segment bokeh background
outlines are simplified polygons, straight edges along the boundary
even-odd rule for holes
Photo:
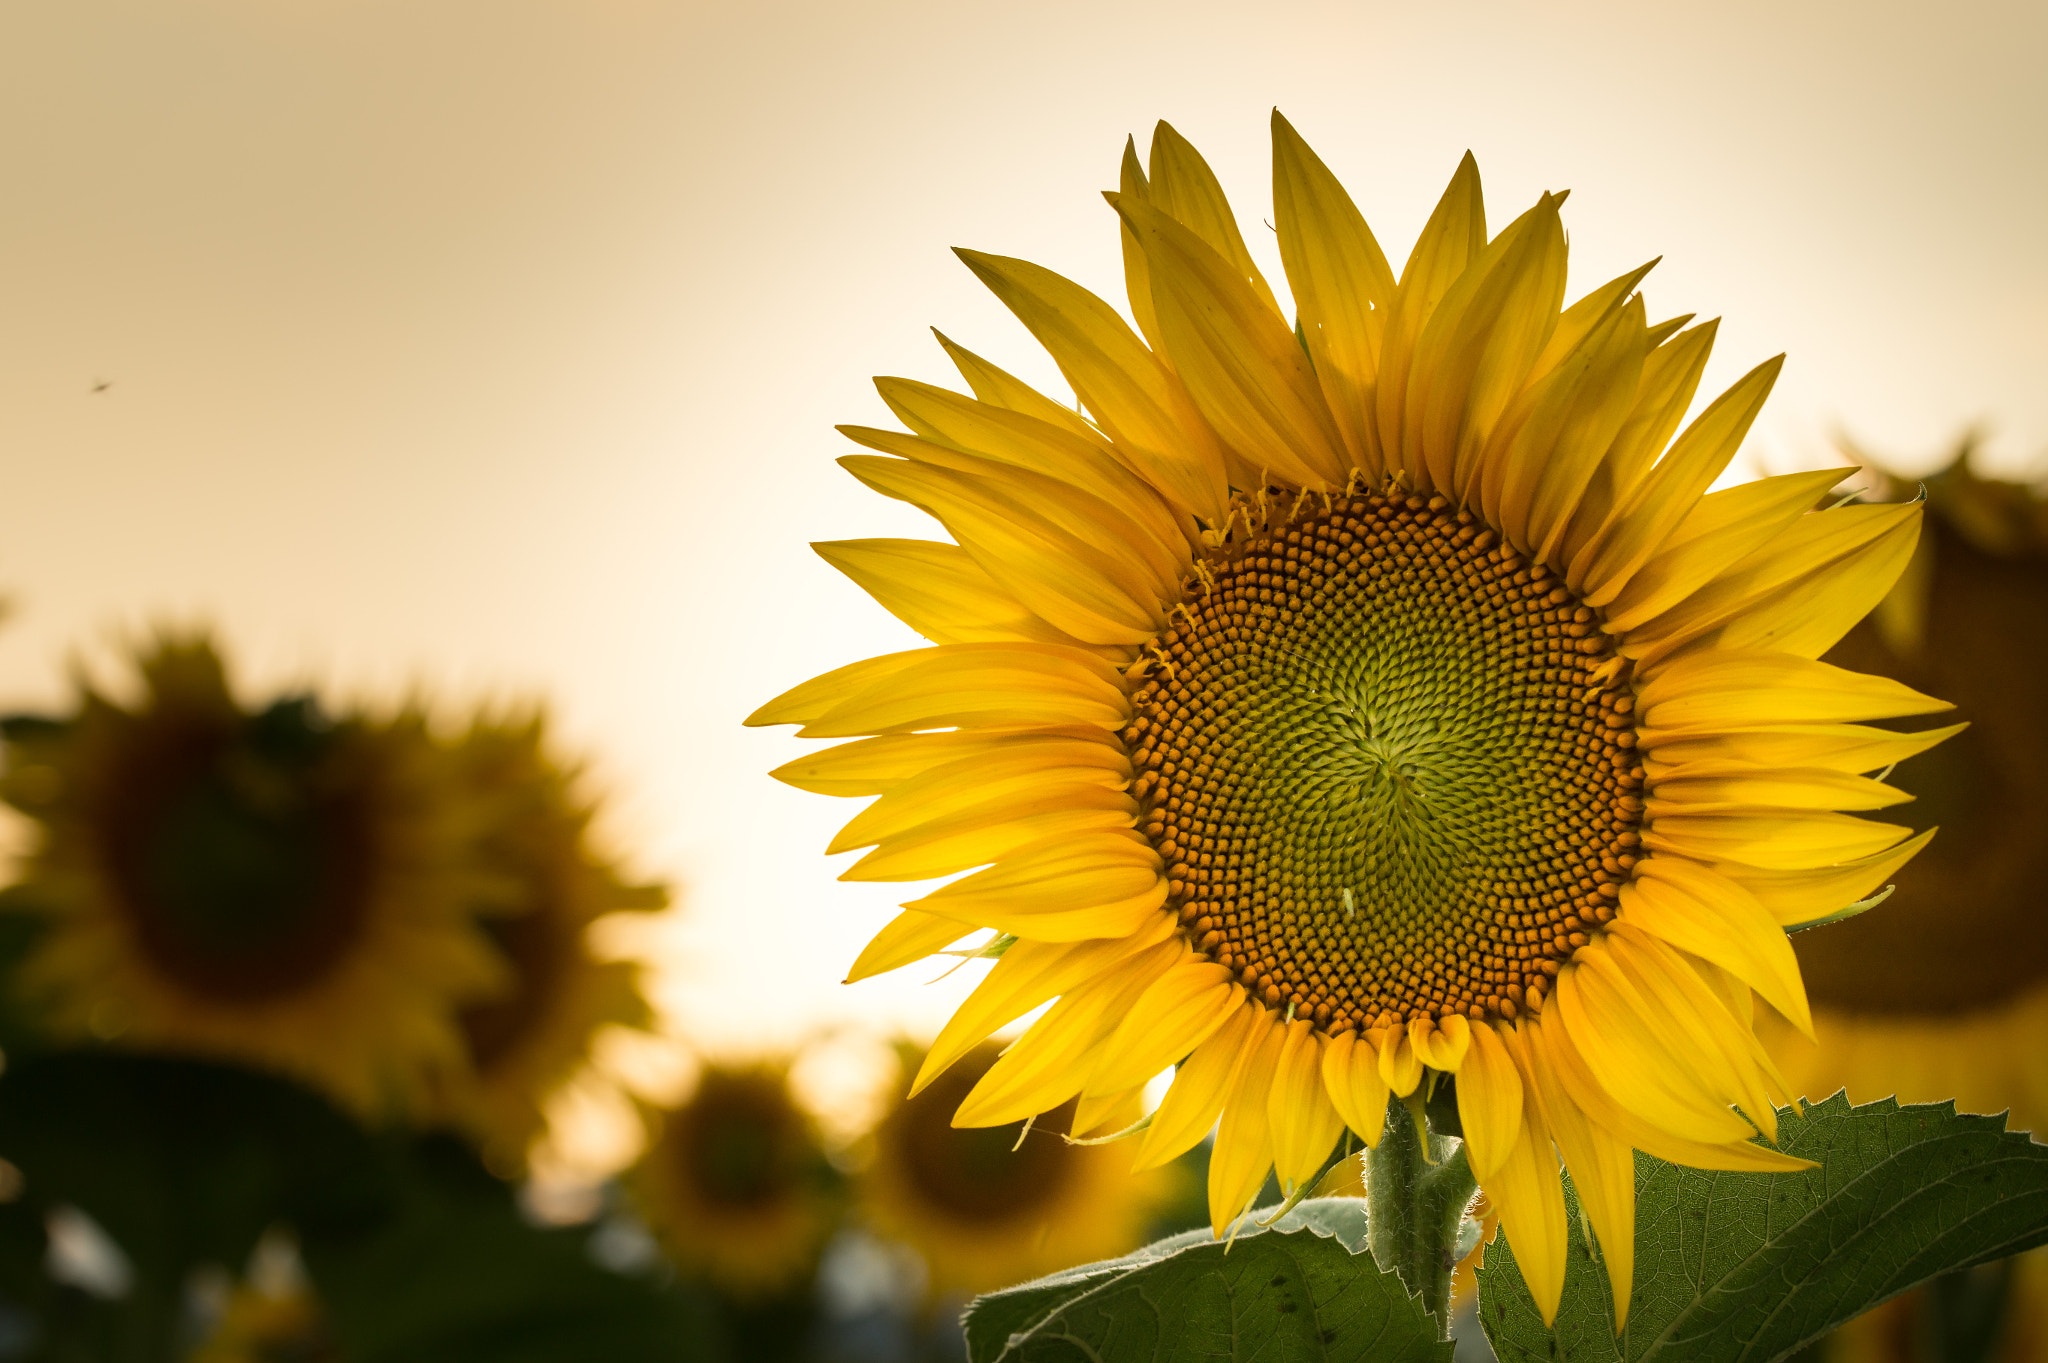
[[[1477,154],[1499,222],[1548,189],[1570,188],[1574,293],[1656,254],[1651,312],[1726,314],[1704,395],[1781,349],[1792,359],[1745,457],[1749,472],[1824,464],[1845,432],[1908,471],[1932,465],[1973,425],[1986,471],[2028,478],[2047,458],[2048,9],[2034,3],[1347,3],[664,3],[657,0],[75,0],[0,4],[0,579],[15,611],[0,635],[0,694],[8,708],[61,708],[79,668],[100,674],[159,622],[213,625],[253,696],[301,685],[374,703],[543,700],[609,800],[601,835],[636,876],[675,883],[679,909],[614,944],[649,960],[666,1042],[614,1059],[657,1091],[703,1055],[739,1060],[827,1037],[836,1049],[804,1079],[829,1116],[856,1108],[891,1063],[883,1037],[929,1038],[982,967],[837,983],[906,890],[839,883],[821,850],[847,809],[768,781],[795,741],[738,725],[760,701],[814,672],[917,640],[806,548],[815,539],[928,533],[919,513],[867,494],[835,468],[837,421],[889,424],[868,375],[946,376],[929,324],[1053,392],[1058,375],[946,248],[963,244],[1048,263],[1111,298],[1122,291],[1109,188],[1124,137],[1167,117],[1216,165],[1273,280],[1266,114],[1278,104],[1344,180],[1398,260],[1466,148]],[[634,1126],[600,1104],[576,1110],[560,1164],[586,1173],[630,1157]]]

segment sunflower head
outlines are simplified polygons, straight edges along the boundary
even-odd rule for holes
[[[477,722],[454,746],[454,760],[480,814],[475,844],[481,871],[489,877],[490,911],[480,920],[510,971],[507,986],[495,996],[467,1006],[459,1015],[468,1064],[451,1078],[444,1102],[450,1116],[482,1144],[486,1161],[509,1176],[523,1167],[527,1148],[544,1127],[543,1101],[588,1061],[591,1040],[606,1026],[644,1028],[652,1021],[634,962],[598,958],[587,937],[593,923],[610,913],[659,911],[669,900],[664,886],[629,884],[595,846],[590,827],[594,809],[574,796],[576,774],[549,755],[544,722],[538,716],[519,722]]]
[[[656,1119],[658,1133],[629,1178],[639,1208],[678,1267],[743,1300],[776,1297],[805,1283],[835,1222],[839,1179],[824,1155],[815,1122],[790,1093],[785,1066],[764,1064],[746,1067],[707,1066],[691,1098]]]
[[[876,1231],[916,1249],[928,1267],[930,1291],[938,1298],[972,1295],[1077,1264],[1119,1255],[1136,1247],[1171,1189],[1166,1170],[1133,1175],[1122,1151],[1071,1142],[1067,1135],[1122,1128],[1137,1116],[1136,1110],[1077,1112],[1073,1101],[1041,1117],[1024,1133],[1013,1128],[955,1126],[952,1115],[997,1056],[997,1047],[983,1044],[926,1088],[895,1103],[878,1125],[859,1183],[860,1206]],[[906,1049],[907,1072],[915,1072],[924,1057]]]
[[[1946,708],[1908,687],[1818,661],[1884,594],[1913,553],[1917,505],[1812,508],[1840,471],[1768,479],[1712,493],[1779,372],[1769,359],[1691,417],[1716,324],[1650,316],[1636,269],[1568,302],[1561,193],[1490,231],[1477,169],[1467,156],[1398,274],[1337,179],[1276,113],[1272,220],[1291,310],[1250,253],[1210,167],[1164,123],[1145,162],[1128,146],[1114,193],[1130,316],[1042,266],[970,251],[961,256],[1047,349],[1080,405],[1053,400],[942,337],[972,396],[898,378],[877,385],[906,430],[842,429],[871,452],[840,461],[865,485],[931,513],[951,539],[836,541],[818,550],[934,645],[840,667],[771,701],[750,719],[845,743],[780,767],[777,777],[819,793],[876,797],[827,850],[868,849],[844,878],[911,882],[969,873],[912,899],[855,964],[855,977],[908,963],[980,927],[1002,933],[1002,957],[935,1043],[917,1082],[927,1085],[996,1028],[1056,1000],[968,1092],[954,1119],[965,1127],[1010,1124],[1061,1105],[1130,1103],[1168,1065],[1176,1076],[1137,1149],[1140,1166],[1161,1165],[1217,1129],[1208,1193],[1219,1234],[1275,1171],[1284,1189],[1312,1179],[1346,1126],[1374,1144],[1390,1097],[1419,1099],[1451,1080],[1469,1159],[1546,1313],[1561,1291],[1566,1230],[1557,1159],[1571,1168],[1625,1315],[1632,1261],[1631,1148],[1714,1169],[1799,1167],[1762,1145],[1786,1086],[1753,1032],[1759,1011],[1809,1026],[1804,988],[1785,930],[1855,905],[1926,841],[1859,815],[1907,798],[1869,776],[1953,732],[1900,733],[1864,723]]]
[[[55,1035],[225,1056],[279,1068],[326,1088],[363,1113],[416,1102],[432,1075],[457,1061],[453,1009],[500,984],[499,967],[468,915],[478,882],[464,849],[471,804],[444,757],[413,717],[387,724],[327,719],[310,697],[292,696],[252,711],[236,703],[212,646],[199,640],[165,640],[140,659],[144,695],[132,709],[89,690],[72,717],[8,722],[5,798],[38,824],[38,840],[9,903],[39,915],[44,929],[17,982]]]

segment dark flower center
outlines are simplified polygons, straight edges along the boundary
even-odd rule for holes
[[[332,969],[358,933],[364,916],[369,854],[368,775],[341,733],[326,726],[306,702],[288,700],[242,722],[158,713],[139,722],[121,768],[104,784],[97,818],[119,904],[133,919],[144,948],[161,969],[197,993],[240,1002],[257,1002],[302,990]]]

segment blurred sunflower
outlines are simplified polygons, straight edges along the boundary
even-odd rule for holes
[[[936,645],[854,663],[794,688],[749,718],[847,742],[775,773],[814,792],[880,796],[827,849],[872,848],[844,877],[908,882],[982,868],[910,903],[855,963],[855,977],[916,960],[980,926],[1017,939],[941,1035],[917,1080],[920,1089],[997,1027],[1058,998],[966,1096],[956,1123],[1002,1126],[1070,1100],[1115,1101],[1180,1062],[1137,1156],[1149,1168],[1189,1148],[1220,1119],[1208,1189],[1219,1234],[1276,1168],[1284,1189],[1311,1178],[1345,1125],[1377,1142],[1389,1095],[1418,1098],[1451,1074],[1469,1158],[1546,1318],[1561,1294],[1567,1230],[1557,1164],[1561,1153],[1600,1241],[1623,1320],[1633,1271],[1633,1148],[1696,1167],[1763,1170],[1804,1167],[1764,1146],[1787,1088],[1753,1031],[1756,997],[1804,1030],[1808,1005],[1785,929],[1856,904],[1927,840],[1853,815],[1907,798],[1865,775],[1938,742],[1860,723],[1948,708],[1905,686],[1817,661],[1884,594],[1912,554],[1917,505],[1810,509],[1840,472],[1777,477],[1711,494],[1773,383],[1780,361],[1760,364],[1682,431],[1716,327],[1647,319],[1638,268],[1563,307],[1567,251],[1555,193],[1489,237],[1476,166],[1464,160],[1397,279],[1349,195],[1276,113],[1273,223],[1298,317],[1290,322],[1247,251],[1215,177],[1193,148],[1162,123],[1144,168],[1130,147],[1116,194],[1134,332],[1108,304],[1038,265],[968,251],[961,256],[1052,354],[1088,418],[945,341],[974,397],[895,378],[878,387],[909,432],[844,428],[877,454],[841,460],[864,484],[932,513],[954,541],[852,540],[818,550]]]
[[[477,806],[416,715],[383,724],[326,720],[309,697],[290,697],[253,712],[235,702],[214,648],[200,640],[164,640],[138,659],[145,693],[132,710],[87,689],[76,715],[58,722],[17,718],[6,723],[8,767],[0,795],[38,823],[38,841],[5,904],[40,916],[45,928],[14,982],[55,1036],[214,1056],[280,1070],[323,1088],[362,1115],[416,1110],[434,1077],[463,1063],[455,1010],[503,985],[504,969],[471,915],[480,888],[467,853]]]
[[[740,1299],[771,1297],[798,1287],[808,1278],[836,1218],[838,1176],[824,1157],[815,1123],[791,1095],[784,1066],[764,1064],[742,1068],[707,1066],[692,1097],[660,1117],[658,1134],[628,1179],[637,1205],[677,1267]]]
[[[497,911],[482,922],[512,971],[509,989],[459,1014],[469,1065],[452,1076],[445,1098],[448,1113],[481,1144],[487,1164],[509,1177],[523,1168],[528,1147],[544,1127],[544,1100],[587,1061],[592,1039],[603,1026],[645,1027],[652,1018],[633,962],[595,959],[586,937],[592,923],[611,912],[660,910],[669,899],[663,886],[629,885],[592,849],[589,828],[593,810],[570,793],[574,777],[547,754],[543,722],[537,717],[523,723],[477,723],[454,748],[455,762],[484,816],[477,843],[482,869],[493,877]]]
[[[1793,939],[1814,1003],[1815,1044],[1788,1043],[1787,1076],[1814,1096],[1845,1086],[1854,1102],[1896,1094],[1905,1102],[1955,1099],[1964,1111],[2012,1111],[2015,1127],[2048,1127],[2048,916],[2041,911],[2048,878],[2048,503],[2024,486],[1980,479],[1970,470],[1967,440],[1946,468],[1926,480],[1929,523],[1911,564],[1890,596],[1828,655],[1833,661],[1955,699],[1970,730],[1902,766],[1890,781],[1918,798],[1906,817],[1916,828],[1946,827],[1926,855],[1894,873],[1897,889],[1884,911]],[[1875,495],[1899,501],[1917,494],[1914,485],[1886,479]]]
[[[1887,778],[1918,797],[1906,820],[1918,829],[1944,824],[1944,836],[1894,876],[1896,890],[1883,911],[1793,938],[1813,999],[1814,1037],[1784,1037],[1785,1073],[1795,1089],[1816,1096],[1844,1087],[1857,1103],[1892,1095],[1910,1103],[1954,1099],[1963,1111],[2010,1112],[2012,1126],[2040,1131],[2048,1124],[2048,924],[2042,920],[2040,886],[2048,881],[2048,502],[2028,486],[1979,478],[1970,466],[1976,440],[1966,436],[1945,466],[1922,483],[1931,516],[1908,569],[1879,607],[1829,654],[1830,660],[1954,697],[1970,728]],[[1922,1288],[1846,1326],[1827,1342],[1830,1363],[1899,1363],[1942,1355],[1930,1339],[1943,1304],[1939,1293]],[[2037,1251],[1978,1274],[2005,1272],[2000,1343],[1990,1357],[2006,1363],[2048,1359],[2048,1257]],[[1915,481],[1880,476],[1871,496],[1895,502],[1918,495]]]
[[[1125,1254],[1143,1242],[1154,1214],[1170,1192],[1168,1170],[1132,1174],[1127,1156],[1109,1147],[1071,1144],[1059,1134],[1092,1119],[1096,1129],[1117,1129],[1140,1116],[1134,1104],[1121,1111],[1077,1114],[1071,1101],[1038,1121],[1020,1138],[1013,1129],[954,1127],[951,1115],[1000,1053],[996,1046],[981,1045],[925,1089],[894,1104],[875,1130],[871,1157],[859,1177],[858,1203],[876,1232],[914,1247],[928,1265],[930,1292],[937,1298],[973,1295],[1078,1264]],[[910,1073],[922,1058],[913,1052],[906,1056]]]

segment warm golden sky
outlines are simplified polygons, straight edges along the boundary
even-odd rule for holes
[[[1111,295],[1122,286],[1108,188],[1124,136],[1166,116],[1209,154],[1269,257],[1266,114],[1277,103],[1339,172],[1398,257],[1466,147],[1484,170],[1498,223],[1548,188],[1570,187],[1576,290],[1659,253],[1651,309],[1727,314],[1711,386],[1784,349],[1793,357],[1754,446],[1766,463],[1814,462],[1837,426],[1921,464],[1965,422],[1990,422],[2000,460],[2048,456],[2048,6],[2015,3],[1206,3],[685,3],[501,0],[70,0],[0,5],[0,585],[20,608],[0,638],[0,707],[54,702],[71,656],[98,657],[156,620],[217,622],[256,690],[310,677],[347,695],[546,698],[617,793],[612,829],[640,867],[686,885],[663,988],[678,1017],[720,1049],[757,1049],[834,1019],[893,1019],[929,1031],[973,976],[926,988],[929,970],[841,990],[842,970],[901,893],[838,884],[819,851],[850,808],[767,781],[794,741],[736,727],[758,701],[818,670],[913,641],[805,548],[808,540],[929,532],[916,513],[866,494],[835,468],[835,421],[887,422],[867,375],[946,376],[927,323],[1036,379],[1052,372],[946,249],[960,243],[1043,261]]]

